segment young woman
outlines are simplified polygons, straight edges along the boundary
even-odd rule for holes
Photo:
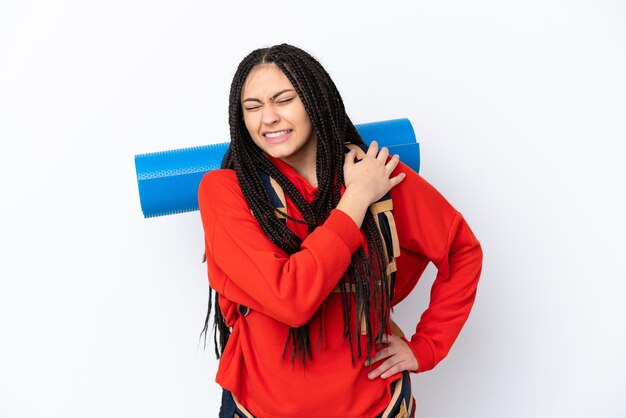
[[[355,149],[347,152],[346,143],[365,145],[346,113],[338,89],[320,63],[302,49],[285,44],[255,50],[242,60],[231,83],[229,110],[231,143],[221,169],[207,173],[200,184],[198,198],[205,235],[209,283],[216,293],[215,324],[220,332],[220,362],[216,380],[224,389],[220,417],[349,417],[414,416],[409,373],[429,371],[445,357],[467,318],[473,303],[482,263],[481,247],[463,218],[429,183],[374,142],[356,159]],[[429,308],[424,312],[411,339],[391,330],[390,309],[411,292],[428,263],[433,262],[439,271],[432,288]],[[400,257],[389,257],[371,206],[390,193]],[[284,201],[285,207],[277,209],[268,183]]]

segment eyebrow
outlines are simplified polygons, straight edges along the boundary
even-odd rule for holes
[[[275,100],[277,97],[286,92],[295,91],[292,89],[285,89],[278,92],[271,97],[270,100]],[[244,100],[243,100],[242,104],[243,103],[250,101],[262,103],[260,102],[262,101],[256,98],[248,98]]]

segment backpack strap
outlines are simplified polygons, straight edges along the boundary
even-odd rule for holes
[[[388,192],[380,199],[371,205],[369,209],[375,220],[380,231],[387,260],[390,266],[387,274],[396,271],[395,262],[395,258],[400,255],[400,250],[396,227],[393,215],[393,205],[390,192]],[[357,160],[362,160],[365,156],[366,146],[348,143],[344,143],[345,147],[355,151]]]
[[[271,202],[278,211],[275,212],[276,216],[282,219],[286,219],[283,213],[287,214],[287,209],[285,197],[284,192],[279,184],[265,172],[259,170],[258,172],[265,187],[266,192],[267,192]]]
[[[383,248],[383,252],[387,266],[386,276],[389,283],[390,294],[389,297],[392,298],[395,284],[395,278],[397,269],[395,260],[400,254],[400,249],[396,226],[393,216],[393,205],[390,192],[388,192],[377,201],[370,205],[369,209],[372,214],[380,234]],[[368,146],[364,144],[343,143],[346,149],[355,151],[356,160],[361,160],[365,157]],[[361,321],[361,334],[366,334],[365,321]],[[349,291],[355,291],[355,286],[352,284],[346,288]],[[340,292],[338,285],[332,292]],[[391,320],[395,335],[396,333],[394,327],[399,329]]]

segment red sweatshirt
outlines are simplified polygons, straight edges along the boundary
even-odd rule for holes
[[[333,210],[325,223],[307,236],[306,226],[289,220],[286,226],[303,239],[300,251],[290,256],[269,240],[251,213],[233,170],[217,170],[206,173],[199,187],[199,204],[205,235],[209,285],[220,294],[220,305],[232,333],[219,364],[216,382],[231,392],[255,417],[373,417],[382,412],[391,399],[390,385],[399,375],[371,380],[366,375],[381,363],[366,367],[362,358],[352,365],[350,344],[343,337],[343,313],[340,293],[331,293],[349,266],[352,254],[365,243],[364,236],[351,218],[339,210]],[[408,176],[391,193],[401,253],[397,260],[396,286],[392,305],[397,304],[411,292],[429,262],[433,262],[439,271],[432,287],[429,308],[423,313],[409,344],[418,362],[418,372],[430,370],[446,356],[467,318],[474,301],[482,263],[482,254],[480,245],[462,216],[425,179],[400,162],[393,175],[403,171]],[[289,354],[282,358],[290,327],[297,327],[308,322],[314,358],[303,367],[298,361],[293,365]],[[271,160],[286,176],[310,203],[317,190],[292,168],[278,158]],[[303,219],[288,197],[287,210],[290,216]],[[246,317],[238,314],[237,303],[252,308]],[[323,323],[321,345],[317,345],[320,334],[320,319]],[[366,347],[366,336],[360,336],[362,347]]]

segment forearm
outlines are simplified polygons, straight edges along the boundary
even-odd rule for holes
[[[476,297],[477,287],[482,267],[482,248],[463,219],[459,214],[460,219],[457,231],[452,235],[450,248],[440,260],[435,260],[435,265],[438,269],[437,276],[432,286],[430,303],[428,308],[423,314],[410,341],[410,345],[420,365],[419,372],[426,371],[431,369],[446,356],[467,320]]]
[[[292,254],[286,254],[267,239],[254,220],[245,221],[233,216],[233,210],[224,214],[225,219],[214,222],[214,231],[207,239],[207,260],[211,285],[219,292],[230,299],[292,326],[299,326],[307,321],[340,280],[350,263],[352,254],[362,243],[361,233],[351,219],[341,211],[337,210],[319,227],[302,242],[301,250]],[[214,246],[208,242],[220,243]]]

